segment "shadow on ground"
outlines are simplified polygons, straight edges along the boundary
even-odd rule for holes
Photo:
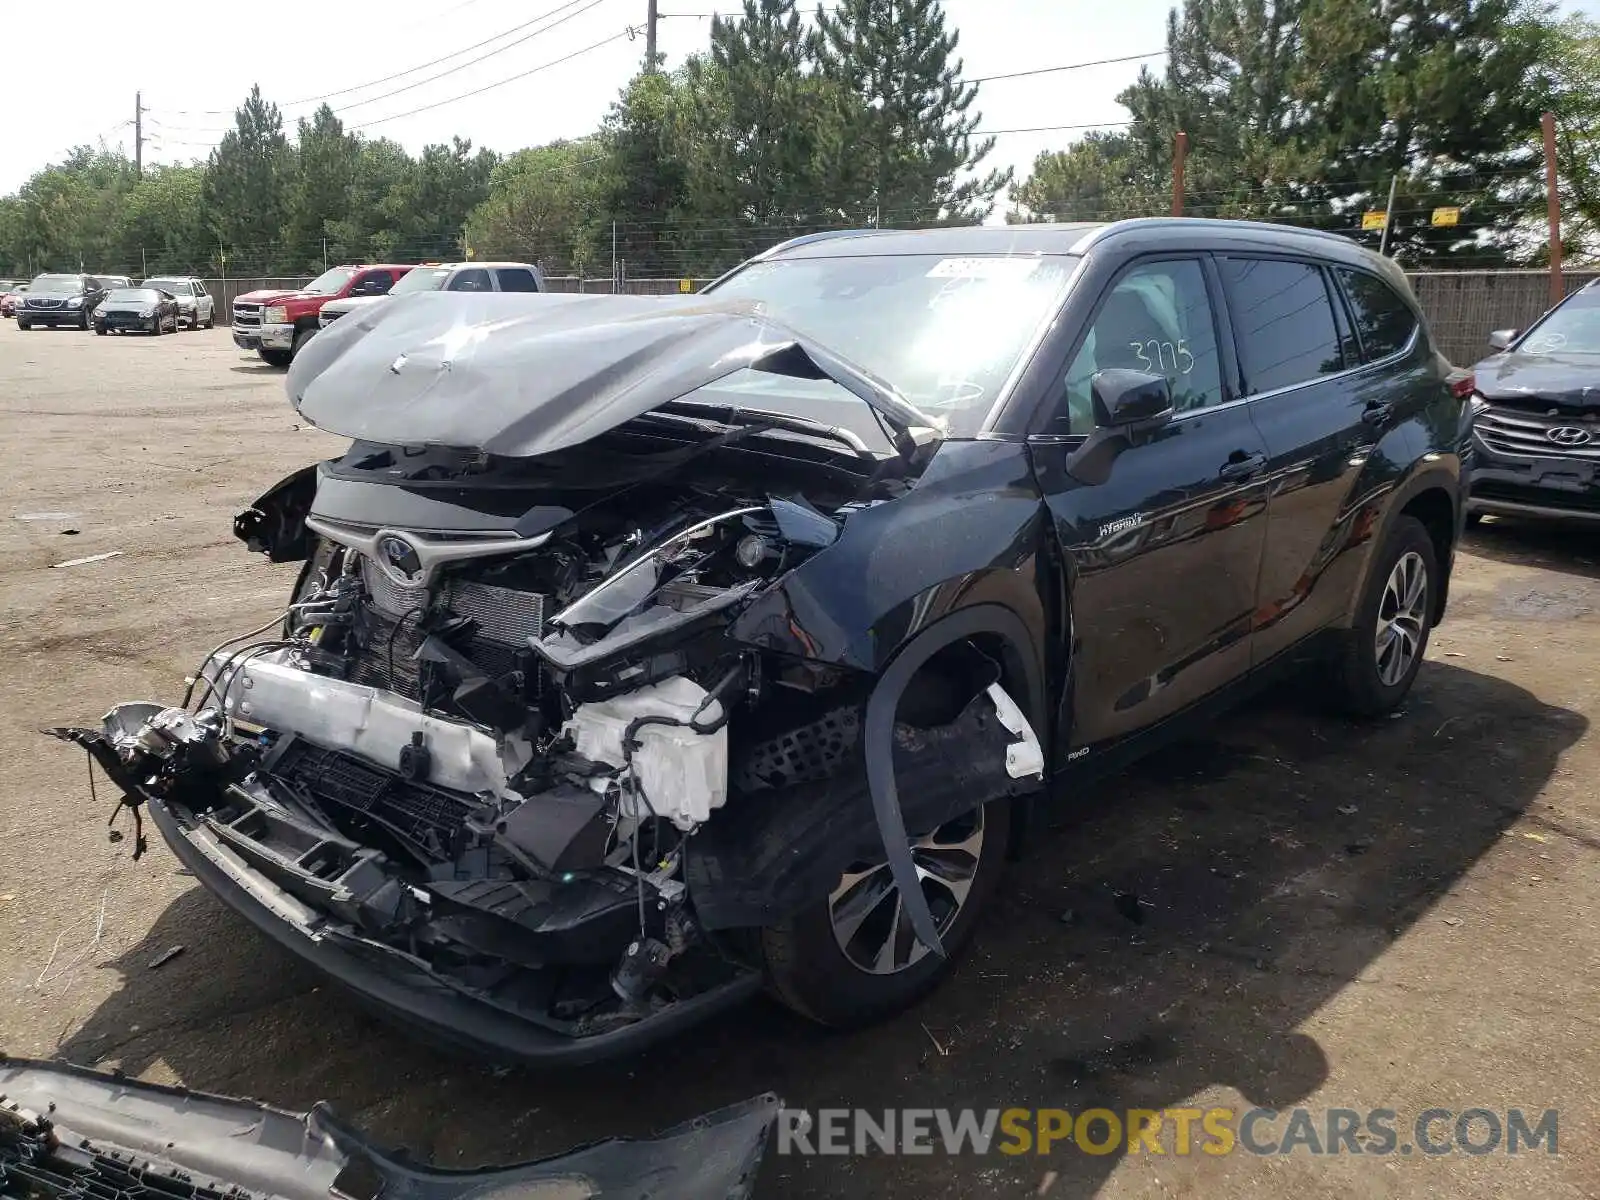
[[[229,371],[253,376],[268,375],[281,375],[285,373],[284,368],[274,366],[264,363],[256,364],[243,364],[231,366]]]
[[[1593,579],[1600,578],[1600,529],[1584,524],[1529,520],[1507,517],[1489,517],[1469,531],[1462,547],[1474,555],[1514,566],[1536,566]]]
[[[548,1153],[604,1135],[642,1133],[770,1088],[794,1106],[1164,1108],[1215,1084],[1234,1086],[1254,1105],[1287,1106],[1315,1091],[1331,1070],[1321,1047],[1297,1027],[1365,971],[1528,809],[1587,721],[1504,681],[1443,663],[1428,664],[1403,715],[1356,727],[1311,711],[1295,692],[1276,693],[1218,724],[1210,739],[1174,746],[1092,794],[1060,798],[1028,858],[1017,865],[953,980],[919,1009],[875,1030],[847,1036],[819,1031],[763,1001],[638,1060],[556,1076],[498,1070],[421,1046],[365,1014],[196,888],[173,903],[142,942],[115,962],[124,984],[59,1050],[65,1058],[141,1071],[163,1065],[187,1085],[301,1107],[323,1097],[382,1139],[453,1165]],[[912,1158],[769,1160],[758,1196],[959,1196],[1036,1183],[1046,1165],[1060,1172],[1059,1195],[1090,1195],[1118,1160],[1067,1153],[1040,1160]],[[188,952],[156,971],[148,963],[179,942]]]

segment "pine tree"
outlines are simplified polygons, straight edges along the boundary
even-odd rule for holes
[[[323,270],[323,240],[348,215],[360,146],[360,137],[346,133],[343,124],[330,107],[323,103],[308,121],[302,118],[298,124],[297,171],[288,193],[288,215],[285,232],[286,251],[300,261],[300,269]]]
[[[994,138],[973,138],[980,118],[972,109],[977,85],[962,83],[957,34],[947,30],[940,0],[845,0],[830,13],[819,9],[812,51],[822,76],[839,86],[838,96],[858,98],[866,107],[840,116],[837,138],[822,150],[836,194],[886,224],[940,220],[969,221],[986,217],[998,192],[1010,182],[1011,171],[992,171],[981,177],[970,174],[993,148]]]
[[[210,157],[203,195],[214,231],[227,249],[232,267],[238,271],[265,271],[287,265],[277,262],[279,240],[287,209],[287,191],[293,164],[293,153],[284,134],[281,114],[277,106],[264,100],[257,85],[235,113],[235,128],[227,133]]]
[[[819,102],[818,82],[805,74],[807,37],[794,0],[744,0],[743,17],[713,19],[708,76],[715,76],[715,84],[696,89],[694,133],[704,143],[690,182],[697,214],[727,217],[750,227],[751,232],[734,251],[738,256],[811,226],[820,188],[816,167],[818,140],[826,114]]]

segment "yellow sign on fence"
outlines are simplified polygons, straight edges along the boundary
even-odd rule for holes
[[[1431,222],[1433,226],[1442,227],[1452,227],[1458,225],[1460,216],[1460,207],[1437,207],[1432,211]]]
[[[694,289],[692,280],[686,278],[680,280],[679,287],[680,293],[692,293]]]
[[[1361,227],[1363,231],[1374,231],[1381,230],[1385,227],[1388,215],[1386,211],[1368,211],[1363,213]]]

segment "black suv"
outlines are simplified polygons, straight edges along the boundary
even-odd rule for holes
[[[82,274],[48,273],[33,278],[26,295],[20,300],[15,313],[19,329],[26,330],[36,326],[71,326],[85,330],[91,327],[93,310],[107,295],[107,286],[96,277]]]
[[[1503,330],[1490,334],[1490,346],[1497,352],[1474,368],[1475,435],[1468,506],[1469,521],[1486,514],[1592,521],[1600,520],[1600,326],[1600,280],[1596,280],[1566,298],[1525,331]]]
[[[1471,420],[1398,268],[1344,239],[1261,224],[1148,219],[1115,224],[839,233],[802,238],[756,257],[696,297],[401,295],[333,324],[305,346],[286,381],[301,416],[354,442],[346,453],[287,478],[236,519],[235,534],[273,560],[305,562],[281,630],[207,659],[185,706],[119,705],[100,728],[57,731],[87,747],[202,882],[274,938],[409,1024],[502,1058],[577,1061],[633,1049],[765,987],[819,1023],[854,1026],[900,1010],[935,985],[970,934],[1035,801],[1103,771],[1286,671],[1313,667],[1352,714],[1390,714],[1408,693],[1444,604],[1465,501],[1460,458]]]

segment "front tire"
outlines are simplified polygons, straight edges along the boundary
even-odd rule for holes
[[[292,352],[275,349],[263,349],[258,350],[259,357],[270,366],[284,368],[290,366]]]
[[[862,1028],[902,1012],[936,988],[951,970],[1000,880],[1010,831],[1010,800],[998,799],[951,822],[926,837],[913,840],[913,856],[947,956],[942,959],[916,941],[885,862],[857,864],[843,876],[829,897],[785,922],[760,931],[761,958],[770,989],[785,1006],[822,1025],[844,1029]]]
[[[26,331],[32,328],[31,324],[27,321],[19,318],[17,322],[18,329],[22,331]]]
[[[317,329],[313,328],[301,328],[297,330],[293,338],[289,355],[290,362],[299,354],[305,343],[315,334]]]
[[[1435,547],[1425,527],[1414,516],[1399,515],[1377,559],[1359,604],[1352,629],[1345,634],[1334,660],[1333,680],[1337,704],[1352,716],[1369,717],[1388,715],[1403,702],[1423,661],[1431,628],[1433,609],[1440,585]]]

